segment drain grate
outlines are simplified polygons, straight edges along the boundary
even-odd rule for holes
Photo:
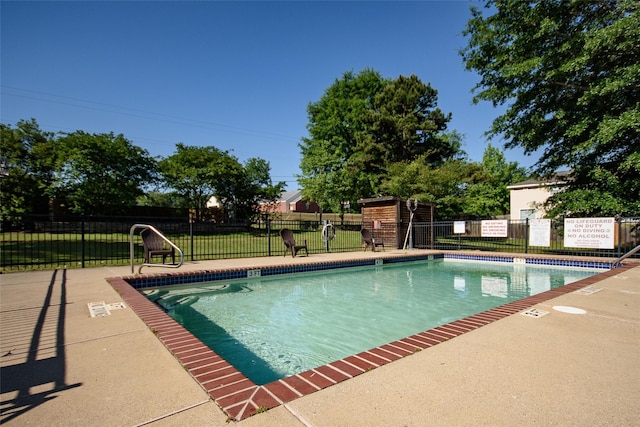
[[[589,295],[593,294],[602,290],[602,288],[598,288],[593,286],[587,286],[587,287],[580,289],[574,292],[574,293],[582,295]]]
[[[115,310],[127,308],[123,302],[117,302],[115,303],[110,303],[106,305],[108,310],[110,311]]]
[[[520,313],[522,315],[535,318],[539,318],[549,313],[548,311],[543,310],[535,308],[530,309]]]

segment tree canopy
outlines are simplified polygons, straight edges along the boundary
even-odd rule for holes
[[[183,206],[194,208],[196,221],[202,220],[208,201],[215,196],[229,216],[235,219],[249,219],[258,213],[258,203],[262,201],[268,202],[275,201],[284,188],[285,182],[271,183],[269,163],[261,159],[248,159],[244,167],[230,152],[220,150],[213,146],[199,147],[178,143],[174,154],[161,160],[159,164],[160,170],[166,184],[180,195],[183,201]]]
[[[18,122],[15,128],[4,124],[0,124],[0,167],[2,168],[0,180],[0,214],[47,213],[49,200],[44,191],[50,186],[53,180],[53,164],[55,160],[54,145],[54,133],[42,131],[34,119],[28,121],[22,120]]]
[[[151,206],[195,208],[197,220],[201,220],[207,201],[214,195],[234,218],[248,219],[259,213],[258,204],[263,201],[275,201],[285,186],[285,182],[271,183],[269,162],[256,158],[248,159],[243,167],[233,155],[213,147],[192,147],[177,143],[176,153],[159,161],[143,149],[134,145],[120,133],[91,134],[83,131],[61,134],[41,131],[35,119],[19,121],[15,127],[0,123],[0,214],[5,215],[50,213],[51,203],[62,208],[59,213],[69,212],[85,215],[104,215],[127,214],[130,207],[140,203]],[[158,186],[175,190],[165,193],[158,192]]]
[[[522,147],[526,153],[543,152],[536,165],[536,172],[547,177],[563,167],[572,170],[568,189],[550,198],[550,215],[637,215],[640,211],[640,5],[636,0],[606,0],[589,2],[556,0],[542,1],[488,0],[484,11],[474,6],[464,34],[468,37],[468,44],[461,52],[466,68],[478,72],[481,78],[475,89],[475,101],[489,101],[496,105],[507,105],[506,112],[495,119],[489,133],[493,136],[501,135],[506,141],[506,148]]]
[[[318,102],[310,103],[307,109],[309,118],[308,128],[309,136],[300,143],[302,157],[298,179],[303,188],[303,197],[316,201],[325,209],[338,209],[342,201],[348,201],[354,206],[358,199],[378,195],[389,168],[393,163],[409,163],[419,158],[427,164],[436,164],[456,154],[461,146],[451,143],[459,141],[451,138],[445,133],[451,114],[444,114],[437,106],[437,91],[414,76],[401,76],[393,80],[383,78],[377,71],[366,69],[357,74],[346,72],[329,87]]]
[[[70,211],[81,214],[121,214],[127,207],[135,205],[137,197],[144,194],[144,189],[156,179],[156,162],[147,151],[134,145],[121,134],[117,135],[113,133],[91,134],[81,131],[66,134],[55,140],[56,153],[54,167],[54,180],[47,193],[51,196],[66,203]]]

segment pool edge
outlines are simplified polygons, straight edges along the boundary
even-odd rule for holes
[[[241,420],[264,410],[272,408],[331,386],[397,360],[454,338],[558,296],[575,291],[634,266],[628,265],[608,270],[573,283],[513,302],[409,336],[404,338],[289,377],[260,386],[256,385],[170,317],[159,307],[145,297],[127,281],[141,276],[125,276],[106,279],[138,316],[228,416],[236,420]],[[404,255],[381,254],[381,258],[392,260],[403,258],[427,259],[427,255],[408,256]],[[166,277],[198,274],[192,272],[155,275],[145,275],[144,277]],[[261,268],[256,266],[248,268],[232,268],[220,270],[246,271]],[[526,258],[521,255],[511,255],[512,258]],[[361,259],[355,256],[350,261]],[[492,258],[492,254],[481,256]],[[283,263],[284,268],[292,265]]]

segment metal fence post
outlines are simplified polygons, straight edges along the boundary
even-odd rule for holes
[[[528,253],[528,246],[530,229],[529,228],[529,218],[526,218],[525,221],[524,246],[525,250],[524,251],[525,254]]]
[[[267,217],[266,220],[267,237],[268,245],[268,256],[271,256],[271,221],[269,217]]]
[[[190,248],[190,253],[191,261],[194,261],[194,238],[193,227],[193,223],[191,220],[189,223]]]
[[[83,217],[81,220],[81,268],[85,268],[85,221]]]
[[[622,254],[622,249],[621,245],[622,239],[622,217],[617,217],[616,221],[618,225],[618,236],[617,253],[616,257],[619,258]]]

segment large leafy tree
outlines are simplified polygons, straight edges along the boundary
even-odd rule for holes
[[[207,202],[215,196],[229,216],[235,219],[249,219],[258,213],[258,204],[263,201],[275,201],[284,188],[285,182],[271,183],[269,162],[254,158],[248,160],[243,167],[236,157],[227,152],[212,146],[200,147],[178,143],[174,154],[159,161],[159,167],[165,183],[179,195],[182,200],[182,207],[193,208],[196,221],[204,220]]]
[[[407,164],[399,162],[393,164],[389,167],[388,178],[381,187],[385,194],[391,194],[399,197],[415,199],[435,205],[435,220],[446,220],[464,217],[467,202],[466,191],[467,186],[475,182],[476,176],[480,171],[478,165],[461,158],[452,158],[436,166],[425,162],[424,155]]]
[[[35,120],[35,119],[19,121],[14,128],[9,125],[0,124],[0,190],[0,213],[4,214],[39,213],[47,213],[49,199],[44,192],[50,186],[53,180],[53,166],[55,158],[53,133],[42,131]]]
[[[374,70],[366,69],[359,73],[347,72],[327,89],[320,100],[308,106],[309,122],[309,137],[303,139],[300,145],[302,153],[300,181],[305,198],[319,202],[323,208],[337,210],[341,201],[349,201],[353,206],[359,198],[374,196],[380,192],[382,183],[390,165],[394,163],[410,163],[420,156],[422,162],[434,163],[441,162],[459,149],[444,133],[451,116],[443,113],[437,106],[437,91],[422,82],[415,76],[401,76],[394,80],[384,79]]]
[[[270,167],[269,162],[258,158],[249,158],[237,173],[228,177],[231,178],[224,181],[224,186],[219,187],[216,193],[223,205],[231,208],[235,218],[240,219],[253,219],[260,213],[259,208],[259,204],[263,202],[267,203],[276,201],[284,190],[285,186],[285,182],[273,183],[270,176]]]
[[[364,194],[368,195],[373,184],[372,177],[352,162],[348,163],[354,155],[360,134],[366,130],[364,119],[366,112],[371,110],[374,97],[380,92],[388,82],[378,73],[370,69],[366,69],[357,74],[346,72],[327,89],[321,99],[308,105],[307,109],[309,120],[307,127],[310,137],[303,138],[300,145],[302,157],[300,165],[301,173],[297,178],[303,189],[305,199],[317,201],[323,209],[337,209],[341,201],[348,200],[354,205],[356,200]]]
[[[159,161],[159,166],[162,177],[166,185],[177,192],[182,200],[182,207],[194,209],[196,221],[202,221],[207,203],[214,195],[222,182],[240,174],[241,166],[235,158],[226,151],[220,150],[212,146],[202,147],[188,146],[179,142],[176,146],[176,153]]]
[[[549,175],[559,169],[568,167],[573,171],[568,189],[551,198],[551,215],[637,215],[640,211],[640,5],[636,0],[570,1],[558,0],[540,1],[488,0],[485,11],[474,7],[465,32],[469,43],[461,52],[467,69],[477,71],[481,78],[476,88],[475,101],[490,101],[495,105],[506,105],[506,112],[495,119],[489,134],[504,136],[508,148],[522,147],[526,153],[543,152],[535,168],[540,175]]]
[[[54,198],[63,202],[71,212],[88,215],[118,214],[123,213],[131,206],[135,205],[137,198],[144,193],[144,189],[155,181],[157,164],[147,151],[134,145],[121,134],[115,135],[114,133],[92,134],[81,131],[77,131],[63,135],[55,141],[56,151],[54,170],[55,178],[47,193]]]
[[[485,218],[507,214],[510,208],[510,196],[507,186],[529,178],[526,169],[519,166],[517,162],[507,162],[503,152],[490,144],[485,149],[480,165],[480,169],[476,175],[476,181],[466,188],[466,202],[464,206],[464,211],[467,216]]]

